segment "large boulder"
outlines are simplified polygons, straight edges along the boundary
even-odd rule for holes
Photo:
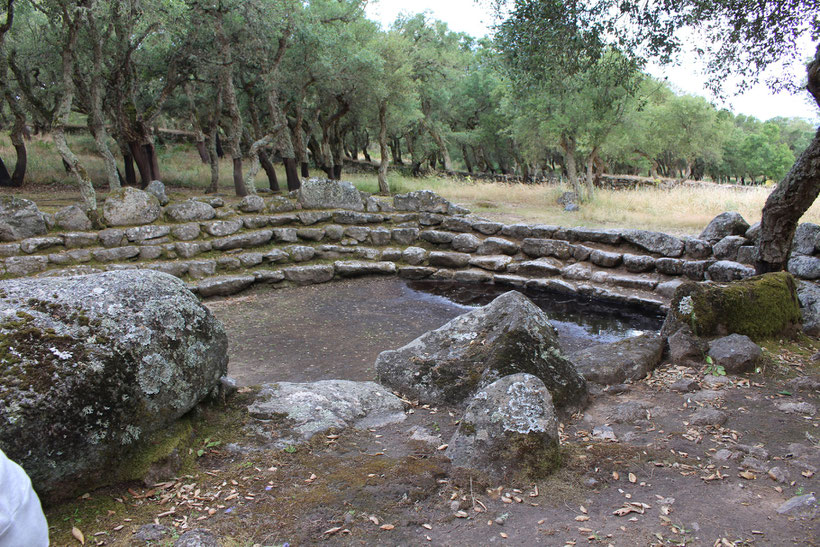
[[[796,230],[792,242],[791,256],[809,256],[815,254],[815,246],[818,236],[820,236],[820,226],[812,223],[801,223]]]
[[[39,210],[33,201],[17,198],[13,196],[1,196],[0,201],[0,241],[14,241],[26,238],[45,234],[48,229],[46,223],[45,215]]]
[[[789,272],[802,279],[812,279],[812,280],[820,278],[820,258],[812,256],[792,256],[789,260],[787,266]]]
[[[815,337],[820,337],[820,287],[815,283],[803,281],[799,281],[797,287],[797,293],[801,309],[803,330],[807,335]]]
[[[490,304],[457,317],[436,330],[428,332],[401,348],[381,353],[376,362],[378,378],[381,383],[423,403],[436,404],[461,404],[483,387],[504,376],[521,372],[532,374],[542,380],[548,388],[557,407],[581,407],[587,402],[587,384],[571,362],[560,353],[556,333],[545,313],[518,292],[510,291],[498,297]]]
[[[161,213],[160,201],[153,194],[131,187],[124,187],[109,194],[103,205],[103,216],[106,222],[110,226],[142,225],[151,223],[158,219]]]
[[[216,211],[210,204],[191,199],[183,202],[170,205],[165,209],[165,215],[169,220],[179,222],[186,222],[210,220],[216,216]]]
[[[39,493],[51,499],[117,480],[137,478],[146,464],[153,434],[169,426],[215,389],[227,369],[227,337],[222,326],[178,278],[159,272],[126,270],[74,277],[10,280],[0,284],[0,448],[25,468]]]
[[[684,326],[689,326],[696,335],[705,337],[712,336],[724,336],[734,333],[747,335],[754,340],[790,334],[800,328],[801,316],[794,278],[789,273],[780,272],[767,274],[729,283],[706,283],[686,282],[677,288],[672,299],[662,332],[669,336]]]
[[[77,205],[69,205],[56,212],[54,216],[55,224],[58,228],[71,231],[86,231],[92,229],[92,223],[83,209]]]
[[[735,235],[743,236],[750,227],[750,226],[738,212],[725,212],[715,217],[706,227],[699,237],[699,239],[708,241],[714,243],[728,236]]]
[[[283,449],[288,445],[306,441],[316,434],[332,429],[379,427],[405,420],[404,403],[396,396],[383,387],[373,382],[358,382],[343,380],[324,380],[311,383],[298,383],[280,382],[263,385],[256,399],[248,408],[251,417],[268,422],[274,421],[279,434],[272,442]]]
[[[661,360],[665,345],[663,340],[658,334],[644,334],[639,336],[629,338],[613,343],[596,345],[571,354],[569,358],[587,381],[603,385],[610,385],[623,383],[627,380],[638,380],[645,377],[649,372],[655,369]]]
[[[359,191],[349,182],[321,179],[310,179],[303,182],[298,192],[298,199],[304,209],[317,209],[338,208],[359,211],[365,211],[365,203]]]
[[[561,461],[559,445],[558,426],[551,396],[543,382],[531,374],[520,373],[502,377],[474,395],[447,448],[447,456],[451,459],[453,466],[477,471],[495,481],[514,479],[519,475],[538,476],[554,470]]]
[[[420,190],[402,194],[398,194],[394,196],[394,206],[397,211],[415,211],[433,213],[447,214],[452,206],[448,200],[429,190]]]
[[[762,349],[747,336],[739,334],[732,334],[730,335],[710,342],[708,354],[712,359],[715,365],[724,367],[725,371],[729,373],[735,373],[748,372],[753,371],[762,353]]]

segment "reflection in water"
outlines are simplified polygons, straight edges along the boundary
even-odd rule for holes
[[[651,331],[659,330],[663,320],[662,316],[633,308],[618,306],[588,299],[583,297],[536,290],[516,288],[547,314],[563,340],[562,345],[571,340],[577,341],[569,345],[577,347],[564,347],[568,352],[580,346],[588,346],[593,339],[595,343],[609,343]],[[414,291],[431,295],[435,298],[442,298],[463,306],[466,312],[469,308],[483,306],[511,288],[489,284],[429,281],[408,282],[408,287]]]

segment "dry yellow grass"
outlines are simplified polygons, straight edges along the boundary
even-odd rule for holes
[[[565,226],[623,227],[659,230],[680,234],[698,234],[713,217],[725,211],[738,211],[750,223],[759,222],[762,208],[772,187],[742,187],[705,184],[696,186],[679,186],[674,189],[598,190],[590,203],[583,204],[580,211],[569,213],[556,203],[557,197],[569,188],[558,185],[533,185],[477,182],[436,177],[414,178],[391,173],[389,177],[392,191],[399,193],[421,189],[430,189],[457,203],[463,204],[479,215],[506,222],[544,223]],[[50,138],[37,136],[29,144],[29,169],[26,187],[13,193],[31,196],[47,211],[79,199],[75,184],[66,174]],[[172,197],[201,192],[208,185],[210,174],[208,166],[201,163],[193,147],[186,144],[170,144],[160,148],[159,158],[164,180]],[[104,180],[103,164],[96,154],[91,137],[73,134],[70,138],[75,151],[84,163],[95,182]],[[342,177],[362,189],[373,193],[377,190],[376,175],[351,173]],[[233,189],[230,160],[224,158],[220,170],[220,194],[229,197]],[[0,137],[0,154],[12,169],[14,158],[14,151],[7,136]],[[815,203],[801,220],[820,224],[820,203]],[[261,170],[256,179],[257,188],[267,187],[266,175]],[[281,185],[285,182],[284,172],[277,168]],[[311,173],[319,177],[322,172],[314,169]]]

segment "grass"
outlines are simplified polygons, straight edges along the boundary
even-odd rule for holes
[[[679,234],[698,234],[712,218],[725,211],[738,211],[750,223],[759,222],[763,206],[772,188],[709,185],[683,185],[670,189],[598,190],[591,202],[582,205],[579,212],[566,212],[556,202],[557,197],[569,188],[561,185],[494,183],[436,177],[414,178],[390,172],[389,181],[394,194],[427,188],[469,208],[476,214],[498,221],[554,224],[564,226],[623,227],[658,230]],[[28,143],[29,165],[26,187],[12,193],[34,199],[43,210],[51,212],[62,206],[80,201],[75,182],[67,177],[50,137],[36,136]],[[170,198],[182,198],[203,192],[210,182],[210,168],[201,162],[192,145],[171,143],[159,147],[159,162]],[[92,138],[86,135],[69,135],[71,145],[86,167],[93,181],[101,183],[105,178],[101,159],[97,156]],[[375,193],[378,187],[375,174],[347,173],[342,176],[364,191]],[[220,195],[230,199],[233,189],[230,158],[222,158],[220,166]],[[0,157],[6,158],[8,167],[12,169],[14,152],[8,137],[3,134],[0,138]],[[820,223],[820,204],[815,204],[805,213],[802,222]],[[268,184],[264,172],[260,170],[255,182],[258,188],[266,188]],[[281,166],[276,167],[281,186],[285,185],[285,174]],[[98,189],[98,199],[104,199],[105,191]],[[323,172],[312,168],[312,175],[320,176]]]

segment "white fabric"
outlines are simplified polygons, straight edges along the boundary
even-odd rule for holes
[[[25,472],[19,465],[12,461],[0,449],[0,547],[45,547],[49,546],[48,531],[48,526],[38,498],[32,487],[30,479]]]

